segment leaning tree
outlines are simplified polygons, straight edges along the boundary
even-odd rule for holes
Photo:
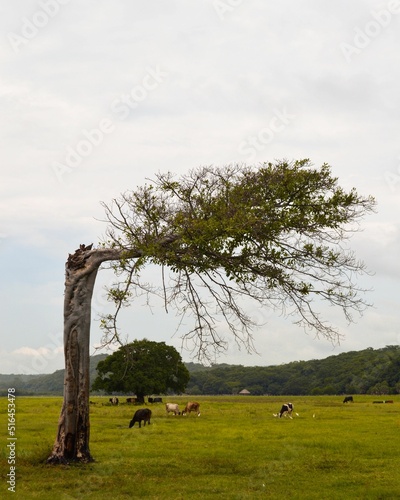
[[[119,310],[139,292],[161,294],[166,308],[174,305],[180,318],[193,316],[193,327],[184,333],[182,339],[189,342],[199,358],[207,358],[213,350],[219,351],[227,346],[218,326],[221,320],[225,320],[234,339],[251,349],[253,321],[246,311],[242,297],[252,299],[262,307],[277,308],[286,315],[295,315],[295,322],[333,341],[339,339],[340,333],[322,318],[320,306],[325,302],[342,310],[347,320],[352,321],[353,312],[361,313],[367,305],[362,289],[357,285],[356,277],[367,270],[345,243],[359,227],[360,219],[375,208],[374,198],[360,196],[354,188],[348,191],[340,187],[327,164],[315,169],[308,160],[292,162],[280,161],[253,167],[233,165],[222,168],[208,167],[198,168],[179,178],[169,173],[156,175],[154,180],[132,192],[128,192],[104,206],[107,225],[106,236],[102,244],[96,248],[84,245],[68,258],[66,265],[64,309],[64,338],[65,362],[64,400],[59,420],[57,437],[48,463],[85,462],[93,460],[89,448],[89,348],[92,293],[99,267],[108,261],[117,275],[116,284],[108,289],[108,296],[115,304],[115,313],[101,318],[104,343],[121,342],[116,322]],[[160,286],[144,282],[143,271],[151,263],[160,267]]]

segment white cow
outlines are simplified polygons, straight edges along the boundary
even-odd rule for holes
[[[171,412],[175,414],[173,415],[180,415],[179,405],[178,404],[170,403],[166,403],[166,411],[168,415]]]

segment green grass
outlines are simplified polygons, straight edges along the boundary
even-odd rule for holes
[[[6,474],[9,470],[7,444],[6,398],[0,398],[1,419],[0,426],[1,447],[0,451],[1,473],[0,498],[35,499],[45,500],[150,498],[155,499],[205,499],[210,498],[235,499],[281,498],[285,491],[291,499],[400,499],[400,397],[394,397],[394,404],[373,405],[374,397],[356,395],[354,403],[343,405],[341,397],[304,397],[289,398],[251,397],[196,397],[201,404],[201,416],[166,416],[163,404],[152,405],[153,417],[151,426],[127,428],[135,407],[124,405],[113,407],[106,404],[108,398],[90,398],[97,403],[91,406],[91,450],[96,462],[87,465],[49,466],[44,463],[49,454],[55,437],[62,400],[58,398],[17,397],[17,485],[15,494],[7,492]],[[292,420],[273,418],[285,399],[291,399],[299,416]],[[183,405],[189,398],[163,398]]]

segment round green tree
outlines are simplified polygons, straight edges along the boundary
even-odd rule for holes
[[[92,386],[92,390],[103,390],[107,392],[135,393],[139,402],[144,402],[145,395],[154,394],[164,394],[170,390],[179,393],[184,391],[190,377],[189,372],[183,362],[180,355],[174,347],[167,345],[163,342],[156,342],[142,339],[123,346],[98,364],[97,369],[98,375]]]

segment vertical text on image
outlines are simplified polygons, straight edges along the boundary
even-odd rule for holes
[[[7,442],[7,462],[9,466],[9,470],[6,475],[7,479],[8,490],[15,493],[16,489],[16,439],[17,441],[16,432],[16,417],[15,388],[8,388],[8,433]]]

